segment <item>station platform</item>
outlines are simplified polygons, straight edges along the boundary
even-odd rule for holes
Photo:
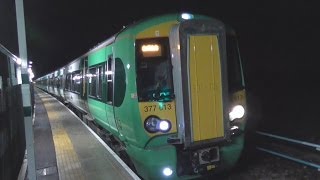
[[[60,102],[50,95],[35,87],[35,106],[34,129],[34,139],[35,159],[37,180],[84,180],[88,179],[93,180],[125,180],[140,179],[111,149],[111,148],[85,124],[71,111]]]

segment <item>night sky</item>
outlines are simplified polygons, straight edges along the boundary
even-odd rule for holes
[[[87,1],[67,0],[42,1],[38,0],[25,0],[26,34],[27,38],[28,58],[34,62],[33,68],[36,78],[53,71],[86,52],[100,42],[119,31],[122,27],[140,19],[164,13],[184,11],[212,16],[229,24],[235,29],[238,35],[241,54],[244,65],[246,84],[255,111],[262,112],[260,126],[268,130],[283,132],[283,130],[290,131],[294,135],[306,132],[318,132],[317,128],[320,124],[317,112],[319,108],[320,96],[319,89],[318,71],[320,32],[320,15],[317,4],[310,1],[283,0],[279,1],[233,1],[229,0],[219,1],[202,0],[198,1],[178,1],[174,0],[152,1],[119,1],[113,2],[105,0],[93,0]],[[18,55],[18,48],[15,15],[15,6],[13,0],[0,0],[0,43],[9,49],[14,54]]]

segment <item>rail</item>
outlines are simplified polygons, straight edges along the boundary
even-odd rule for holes
[[[270,137],[286,141],[295,143],[299,144],[304,145],[315,148],[316,150],[320,151],[320,145],[304,141],[296,140],[294,139],[281,136],[275,135],[272,134],[259,131],[256,131],[257,134]]]
[[[261,147],[257,146],[256,149],[273,155],[290,160],[298,163],[303,164],[310,167],[315,168],[319,171],[320,171],[320,164],[318,164],[301,159],[295,157],[284,153],[277,152],[271,149]],[[256,131],[256,134],[263,136],[268,137],[275,139],[297,144],[309,147],[314,148],[318,151],[320,151],[320,145],[308,142],[285,137],[272,134],[264,132],[258,131]],[[320,158],[320,155],[319,156]]]

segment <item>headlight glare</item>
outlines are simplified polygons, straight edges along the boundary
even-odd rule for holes
[[[173,172],[171,168],[167,167],[163,169],[163,174],[166,176],[171,176]]]
[[[241,118],[244,116],[245,112],[245,110],[243,106],[241,105],[238,105],[234,106],[229,114],[229,119],[232,121],[236,119]]]
[[[160,121],[159,125],[159,129],[163,132],[168,132],[171,128],[171,123],[170,122],[166,120],[161,120],[163,121]]]

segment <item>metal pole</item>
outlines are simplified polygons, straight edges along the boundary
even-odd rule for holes
[[[23,0],[15,0],[16,7],[17,29],[18,33],[19,55],[22,61],[21,68],[21,82],[22,80],[21,88],[23,101],[24,119],[25,128],[26,144],[28,164],[28,180],[35,180],[36,178],[35,168],[34,147],[34,139],[33,130],[32,113],[31,102],[30,85],[28,71],[27,53],[26,42],[25,24],[24,15],[24,11]]]

